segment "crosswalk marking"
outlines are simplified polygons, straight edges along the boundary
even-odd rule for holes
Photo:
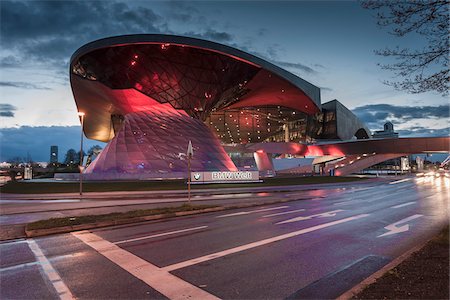
[[[110,242],[105,240],[98,236],[88,231],[83,231],[71,233],[76,237],[105,257],[131,274],[162,294],[170,299],[220,299],[215,296],[181,279],[129,252]]]
[[[72,294],[59,275],[48,260],[36,242],[32,239],[27,241],[30,248],[41,266],[44,273],[55,289],[58,295],[61,300],[66,300],[75,299]]]

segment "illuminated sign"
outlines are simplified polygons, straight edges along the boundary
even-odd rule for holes
[[[209,183],[218,182],[222,183],[231,182],[260,182],[259,175],[259,171],[236,171],[232,172],[226,171],[213,171],[211,172],[191,172],[191,183]]]

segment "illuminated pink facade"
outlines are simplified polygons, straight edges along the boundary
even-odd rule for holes
[[[71,84],[78,110],[86,113],[84,121],[84,133],[89,138],[109,143],[97,159],[84,171],[89,174],[97,174],[103,178],[182,177],[188,167],[184,155],[189,140],[193,142],[195,156],[192,162],[192,169],[200,171],[215,170],[237,170],[235,165],[223,148],[223,144],[249,143],[269,141],[284,141],[288,139],[299,141],[313,138],[318,135],[321,127],[312,117],[321,112],[320,92],[319,88],[288,72],[270,63],[245,52],[223,45],[198,39],[164,35],[131,35],[104,39],[87,44],[75,52],[71,59]],[[285,136],[285,126],[291,127],[290,136]]]

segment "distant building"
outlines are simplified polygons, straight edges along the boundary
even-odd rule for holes
[[[50,163],[58,163],[58,146],[57,146],[54,145],[50,147]]]
[[[398,133],[394,132],[394,125],[390,122],[388,122],[384,124],[384,130],[380,131],[375,131],[375,133],[371,136],[374,138],[398,138]]]

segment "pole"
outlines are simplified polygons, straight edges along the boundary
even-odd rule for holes
[[[188,155],[188,204],[190,204],[191,200],[191,162],[190,164],[191,160],[191,155]]]
[[[83,169],[83,141],[84,133],[83,135],[84,122],[84,118],[85,114],[80,112],[77,114],[80,116],[81,120],[81,128],[80,147],[80,152],[79,171],[79,190],[80,200],[82,197],[82,190],[83,178],[82,173]]]
[[[190,139],[188,145],[188,146],[186,154],[188,161],[188,204],[190,204],[191,200],[191,159],[193,156],[193,149],[192,144]]]

